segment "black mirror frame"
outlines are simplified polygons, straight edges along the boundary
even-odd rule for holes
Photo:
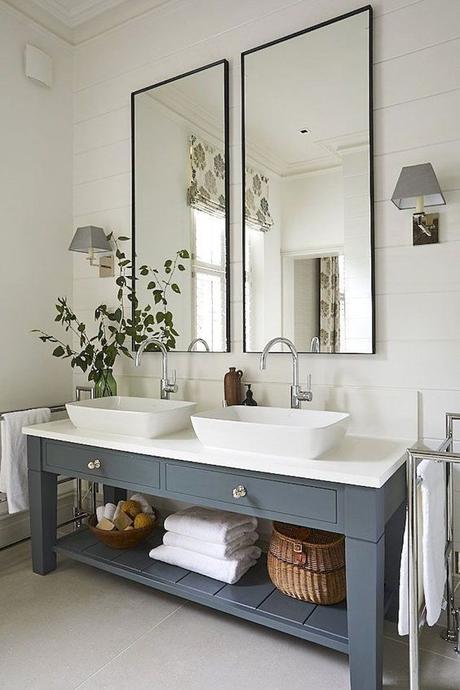
[[[246,322],[246,239],[245,204],[245,163],[246,157],[245,134],[245,57],[251,54],[335,23],[345,20],[358,14],[368,12],[369,18],[368,55],[369,59],[368,72],[369,96],[368,100],[369,144],[369,179],[370,219],[371,279],[372,314],[372,348],[370,352],[362,353],[345,352],[331,353],[324,352],[314,353],[306,351],[298,351],[302,354],[319,354],[331,356],[342,355],[353,355],[368,356],[376,353],[376,315],[375,292],[375,249],[374,226],[374,139],[373,116],[373,9],[371,5],[365,6],[296,32],[271,41],[241,53],[241,140],[242,162],[242,275],[243,287],[242,291],[243,299],[243,352],[257,354],[256,352],[247,350]]]
[[[218,66],[223,66],[224,128],[225,181],[225,227],[226,249],[225,265],[226,275],[226,322],[225,326],[226,330],[225,340],[226,348],[223,352],[227,353],[231,351],[231,296],[230,253],[231,249],[230,240],[230,152],[229,129],[229,62],[225,58],[175,76],[157,83],[141,88],[131,93],[131,222],[131,244],[133,271],[133,276],[136,276],[136,231],[135,186],[136,182],[135,165],[135,96],[145,92]],[[132,340],[132,350],[136,351],[139,346]],[[136,281],[132,280],[134,293],[136,293]],[[172,350],[179,353],[186,352],[192,354],[186,350]],[[220,354],[220,352],[211,352],[206,354]]]

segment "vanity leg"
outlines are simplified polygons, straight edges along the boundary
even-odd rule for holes
[[[383,640],[384,592],[384,571],[385,539],[383,535],[377,543],[346,537],[347,595],[350,677],[351,681],[351,690],[382,690],[383,665],[382,660]]]
[[[121,500],[126,500],[127,496],[127,492],[126,489],[111,486],[103,485],[103,496],[104,504],[108,503],[108,502],[116,504]]]
[[[44,575],[56,569],[56,554],[53,549],[56,543],[57,517],[57,474],[28,469],[29,493],[29,506],[33,571],[38,574]]]

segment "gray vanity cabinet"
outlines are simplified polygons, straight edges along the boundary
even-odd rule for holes
[[[382,645],[384,612],[395,610],[398,579],[398,569],[404,514],[405,488],[404,468],[400,468],[381,489],[325,482],[149,456],[30,436],[28,440],[28,453],[33,569],[42,576],[56,568],[56,553],[62,553],[75,559],[148,586],[349,654],[352,690],[380,690],[382,686]],[[237,585],[230,585],[148,558],[149,549],[162,540],[161,530],[155,530],[150,542],[128,551],[110,549],[97,541],[88,530],[81,530],[58,540],[56,535],[57,479],[58,474],[72,475],[122,489],[183,500],[188,502],[346,534],[347,601],[336,606],[316,606],[287,597],[274,588],[268,577],[264,557]],[[233,497],[233,489],[241,485],[245,487],[247,494],[239,498]],[[101,466],[93,470],[95,458]]]

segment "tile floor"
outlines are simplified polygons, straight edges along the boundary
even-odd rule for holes
[[[30,543],[25,543],[0,553],[0,686],[2,690],[207,690],[215,689],[282,690],[289,687],[310,690],[349,690],[347,658],[343,655],[174,598],[70,560],[61,559],[57,570],[44,578],[31,573],[29,553]],[[423,690],[460,690],[460,661],[451,648],[439,639],[438,631],[434,629],[423,632]],[[385,690],[407,690],[407,647],[397,636],[393,625],[385,624]]]

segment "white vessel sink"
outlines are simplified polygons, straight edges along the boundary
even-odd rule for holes
[[[350,415],[346,413],[323,411],[262,407],[230,406],[192,415],[192,423],[196,434],[204,446],[222,449],[308,459],[316,458],[338,444],[345,434],[349,423]]]
[[[195,403],[177,400],[168,400],[133,397],[114,396],[69,403],[65,405],[70,419],[75,427],[95,431],[147,438],[154,438],[174,433],[190,426],[190,417],[196,407]]]

